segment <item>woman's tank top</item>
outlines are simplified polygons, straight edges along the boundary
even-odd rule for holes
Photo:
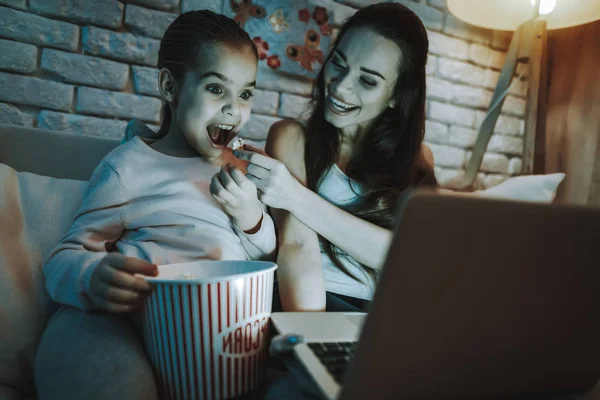
[[[354,276],[358,277],[360,281],[354,279],[343,272],[333,263],[321,246],[321,256],[326,287],[326,291],[362,299],[372,300],[375,287],[375,282],[365,271],[357,261],[339,249],[337,249],[340,253],[338,257],[342,263]],[[324,175],[319,182],[317,193],[323,198],[337,206],[351,205],[361,200],[359,196],[362,191],[361,185],[344,174],[336,164],[334,164]]]

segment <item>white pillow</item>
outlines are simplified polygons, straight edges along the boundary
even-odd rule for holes
[[[499,184],[489,189],[474,192],[473,194],[484,197],[523,201],[530,202],[551,203],[555,196],[558,187],[565,177],[565,173],[552,173],[554,174],[536,175],[527,175],[510,178]]]

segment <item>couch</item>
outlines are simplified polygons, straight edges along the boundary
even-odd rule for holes
[[[68,229],[79,206],[87,185],[87,181],[102,158],[119,144],[120,140],[98,137],[70,135],[63,133],[31,128],[0,125],[0,400],[35,399],[33,369],[36,349],[46,324],[57,306],[49,297],[45,289],[42,266],[46,254],[53,248]],[[533,201],[551,201],[563,175],[555,176],[514,178],[505,184],[489,191],[486,195],[511,198],[518,197]]]
[[[41,265],[46,255],[57,243],[69,227],[73,216],[78,209],[89,178],[101,159],[119,144],[118,140],[97,137],[69,135],[62,133],[29,128],[0,125],[0,400],[9,400],[34,397],[33,370],[35,352],[43,331],[56,306],[46,293]]]

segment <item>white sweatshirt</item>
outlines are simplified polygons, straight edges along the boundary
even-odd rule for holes
[[[182,158],[165,155],[154,150],[137,136],[107,155],[93,173],[82,204],[70,229],[49,255],[44,266],[47,290],[55,301],[85,310],[94,308],[87,296],[91,275],[102,259],[110,252],[118,252],[126,256],[139,258],[160,265],[201,260],[227,260],[268,259],[273,256],[276,244],[275,230],[272,219],[265,212],[260,230],[253,234],[246,234],[235,225],[210,194],[210,180],[220,168],[205,161],[202,157]]]

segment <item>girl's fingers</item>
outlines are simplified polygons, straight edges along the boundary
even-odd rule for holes
[[[241,196],[241,191],[238,185],[232,177],[229,172],[229,167],[225,166],[221,168],[219,174],[219,178],[223,187],[231,194],[234,196]]]
[[[267,186],[267,181],[259,178],[249,173],[247,174],[246,175],[247,179],[254,183],[258,190],[262,191],[263,192],[265,191],[268,185]]]
[[[158,270],[156,265],[140,259],[130,257],[126,257],[119,254],[120,255],[109,255],[110,258],[109,265],[120,270],[128,272],[132,274],[141,274],[150,276],[154,276],[158,275]]]
[[[132,305],[138,303],[146,297],[150,293],[141,293],[136,291],[125,289],[102,282],[101,282],[96,289],[98,293],[97,294],[98,296],[103,298],[107,301],[111,303]]]
[[[215,175],[211,181],[211,193],[215,196],[219,197],[221,201],[228,203],[227,205],[236,205],[236,197],[231,194],[223,185],[219,179],[220,175]]]
[[[142,302],[130,304],[123,304],[115,303],[111,302],[106,299],[95,295],[91,296],[95,306],[100,310],[113,313],[127,313],[132,312],[139,308],[142,304]]]
[[[152,290],[150,284],[145,279],[133,275],[133,274],[112,267],[106,269],[104,273],[99,276],[101,282],[112,286],[116,286],[123,289],[143,293],[148,293]]]

